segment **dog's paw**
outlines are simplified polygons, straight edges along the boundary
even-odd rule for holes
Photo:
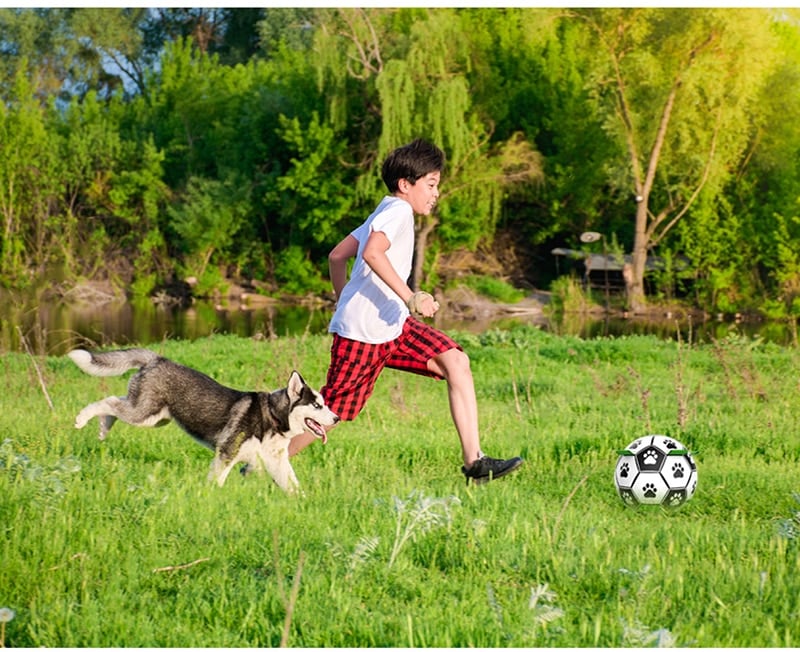
[[[85,415],[84,410],[76,416],[74,423],[74,427],[77,429],[82,429],[88,422],[90,418],[89,416]]]
[[[105,440],[108,433],[110,429],[116,421],[116,418],[110,415],[106,415],[99,417],[100,426],[99,429],[99,438],[101,441]]]
[[[287,478],[281,478],[281,481],[276,483],[286,494],[294,496],[303,497],[305,494],[301,487],[297,478],[293,474]]]
[[[305,498],[306,494],[304,490],[300,487],[299,483],[296,483],[288,486],[286,490],[286,493],[291,496],[298,498]]]

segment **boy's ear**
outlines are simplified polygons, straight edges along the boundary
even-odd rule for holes
[[[401,178],[398,182],[398,188],[401,192],[406,193],[407,193],[411,185],[407,179],[403,178]]]

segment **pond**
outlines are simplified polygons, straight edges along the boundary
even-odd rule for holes
[[[92,347],[146,345],[166,339],[196,339],[216,333],[234,334],[247,337],[262,335],[266,337],[325,333],[332,313],[329,305],[316,306],[276,303],[251,308],[238,304],[219,305],[209,301],[197,301],[189,306],[156,303],[147,299],[136,301],[115,300],[102,303],[76,303],[57,300],[41,302],[35,305],[2,297],[0,301],[0,352],[29,350],[38,355],[62,355],[76,346]],[[530,324],[560,335],[572,335],[584,338],[638,334],[653,334],[665,338],[697,342],[724,338],[732,334],[760,338],[782,345],[793,345],[794,335],[785,323],[739,323],[716,319],[694,324],[668,319],[650,319],[592,318],[586,315],[570,314],[555,322],[540,312],[527,311],[515,316],[484,316],[480,319],[448,319],[443,315],[436,322],[437,327],[451,331],[482,332],[491,328],[509,328],[521,324]]]

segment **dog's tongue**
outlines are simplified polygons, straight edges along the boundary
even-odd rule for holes
[[[322,439],[322,443],[325,444],[327,443],[327,434],[325,430],[319,423],[314,420],[310,418],[305,418],[305,425],[313,434]]]

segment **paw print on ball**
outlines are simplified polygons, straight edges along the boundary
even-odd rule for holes
[[[675,462],[672,467],[672,473],[674,478],[678,479],[683,478],[685,474],[684,471],[684,466],[679,462]]]
[[[650,451],[645,452],[643,456],[643,463],[648,466],[656,466],[659,460],[659,456],[657,452],[652,450],[648,450]]]
[[[652,471],[660,471],[663,464],[666,458],[666,453],[656,447],[651,445],[640,450],[636,455],[637,466],[639,470]]]
[[[685,493],[681,492],[674,492],[667,500],[667,505],[672,507],[680,505],[684,503],[686,498]]]
[[[657,495],[657,490],[656,486],[652,483],[648,482],[643,487],[643,496],[646,498],[655,498]]]
[[[625,462],[621,465],[619,475],[623,478],[629,478],[630,468],[629,463]]]

